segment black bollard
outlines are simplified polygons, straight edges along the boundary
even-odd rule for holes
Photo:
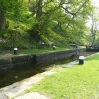
[[[84,56],[79,56],[79,64],[84,64]]]
[[[14,48],[14,55],[16,55],[18,50],[17,48]]]
[[[56,46],[53,46],[53,50],[57,49],[56,48]]]

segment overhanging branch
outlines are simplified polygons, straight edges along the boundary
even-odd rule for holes
[[[89,0],[86,0],[79,8],[73,15],[72,18],[69,22],[67,26],[65,27],[68,28],[68,27],[77,14],[81,9]]]

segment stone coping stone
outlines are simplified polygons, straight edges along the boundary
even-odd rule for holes
[[[19,96],[13,99],[50,99],[50,98],[37,92],[30,92],[32,93],[28,93],[22,96]]]

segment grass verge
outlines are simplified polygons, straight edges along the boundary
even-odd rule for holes
[[[35,49],[24,49],[22,50],[18,49],[18,54],[33,54],[45,52],[49,52],[63,50],[70,50],[72,48],[63,48],[57,47],[54,51],[53,48],[49,47],[51,48],[47,48]],[[2,50],[4,51],[0,51],[1,56],[2,55],[7,54],[12,54],[13,55],[14,54],[13,50]]]
[[[61,71],[58,71],[57,73],[50,76],[48,76],[40,82],[39,83],[34,85],[34,83],[31,89],[26,90],[26,92],[31,92],[33,91],[38,92],[49,95],[51,98],[52,99],[98,99],[99,97],[99,54],[92,56],[86,59],[84,65],[78,65],[74,67],[69,68],[65,68]]]
[[[57,47],[54,51],[52,48],[48,48],[36,49],[31,49],[23,50],[19,50],[19,52],[17,53],[22,54],[30,54],[37,53],[48,52],[61,50],[67,50],[71,48],[61,48]]]

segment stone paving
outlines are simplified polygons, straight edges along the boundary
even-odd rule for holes
[[[30,92],[32,93],[28,93],[22,96],[20,96],[13,99],[50,99],[50,98],[44,95],[42,95],[37,92]]]
[[[0,93],[0,99],[8,99],[7,96],[4,95],[6,94]]]
[[[67,64],[62,64],[58,66],[65,67],[71,67],[76,65],[79,64],[79,61],[74,61],[72,62],[71,62]]]
[[[0,89],[0,99],[10,99],[18,95],[24,91],[25,90],[31,87],[31,85],[40,81],[47,75],[47,76],[56,73],[51,71],[50,71],[46,71],[44,72],[39,75],[39,74],[24,80],[19,82],[17,82],[13,84]],[[29,96],[27,97],[31,96],[30,97],[32,96],[33,97],[34,93],[30,93],[32,94],[27,94],[26,95],[21,97],[19,98],[14,98],[17,99],[33,99],[31,98],[21,98],[26,96],[27,95]],[[35,99],[41,99],[40,97],[42,96],[43,98],[42,99],[50,99],[48,98],[44,95],[39,94],[38,92],[38,95],[39,98],[32,98]],[[37,93],[36,93],[35,97],[38,97],[36,96],[37,94]]]

